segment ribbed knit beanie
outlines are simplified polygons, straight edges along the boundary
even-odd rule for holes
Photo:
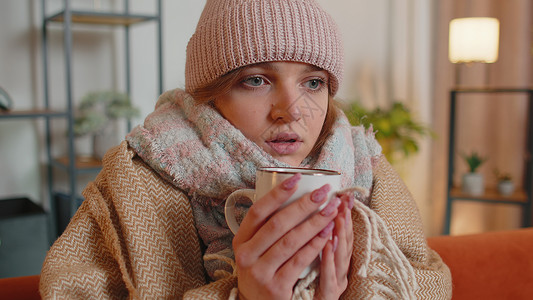
[[[330,88],[333,95],[337,92],[343,73],[343,51],[341,38],[336,24],[330,15],[323,10],[314,0],[207,0],[194,34],[189,41],[187,48],[185,78],[185,87],[187,92],[191,92],[221,76],[240,67],[261,62],[282,61],[302,62],[317,66],[329,72],[330,76]]]

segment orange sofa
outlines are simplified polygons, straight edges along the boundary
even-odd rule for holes
[[[441,236],[428,238],[429,245],[438,252],[451,270],[453,283],[453,299],[533,299],[533,228],[494,232],[460,236]],[[27,300],[40,299],[38,291],[39,275],[0,279],[0,299],[12,299]]]
[[[437,251],[448,266],[452,274],[453,290],[453,299],[533,299],[533,228],[515,230],[490,232],[478,234],[458,236],[443,236],[427,238],[430,247]]]
[[[31,276],[24,276],[20,277],[4,278],[0,279],[0,299],[27,300],[36,300],[41,299],[38,291],[39,285],[39,275],[35,275]]]

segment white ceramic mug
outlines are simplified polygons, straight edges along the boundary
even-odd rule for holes
[[[256,175],[256,182],[255,189],[241,189],[234,192],[227,198],[225,206],[225,215],[226,221],[231,231],[236,234],[239,228],[239,225],[236,219],[234,209],[236,200],[244,196],[254,202],[262,197],[266,194],[273,188],[288,178],[298,173],[302,175],[297,185],[297,189],[293,195],[280,207],[280,209],[300,198],[307,193],[310,193],[328,183],[331,188],[327,196],[327,201],[320,206],[319,210],[323,209],[341,188],[341,174],[336,171],[319,169],[297,168],[269,167],[258,168]],[[299,277],[304,278],[319,262],[317,258]]]

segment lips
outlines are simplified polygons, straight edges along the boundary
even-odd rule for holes
[[[294,133],[290,133],[284,132],[285,133],[280,133],[265,142],[277,153],[283,155],[291,154],[295,152],[299,149],[303,142],[300,137],[300,136]]]

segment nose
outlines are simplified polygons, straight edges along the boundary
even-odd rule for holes
[[[272,102],[271,116],[273,120],[277,121],[279,120],[288,123],[298,121],[302,118],[302,113],[298,103],[301,96],[297,88],[288,86],[279,86],[273,96]]]

